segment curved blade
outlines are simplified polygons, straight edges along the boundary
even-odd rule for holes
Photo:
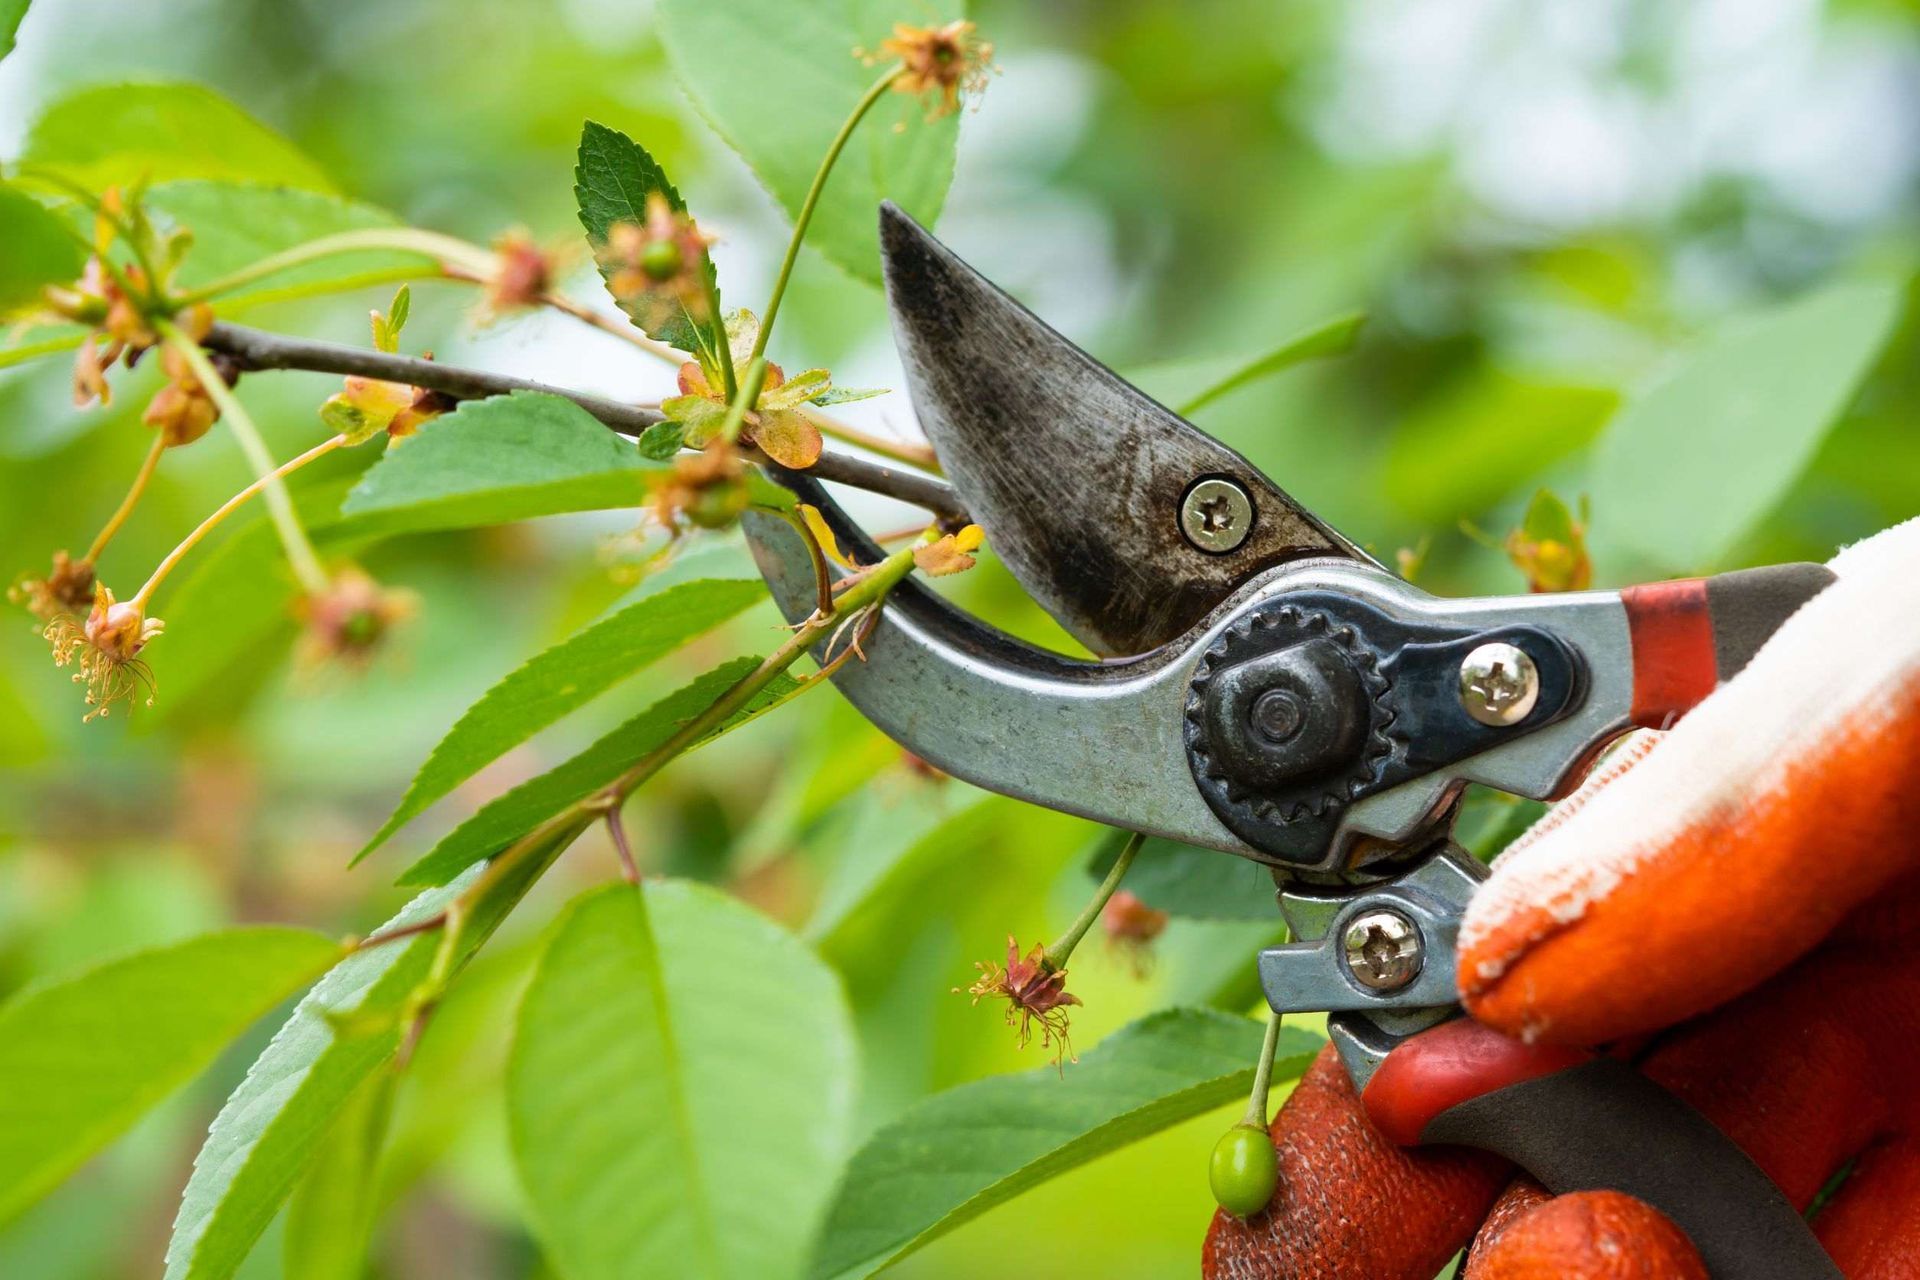
[[[1280,563],[1308,556],[1368,557],[1285,494],[1239,454],[1209,437],[1094,360],[960,260],[890,202],[880,210],[885,273],[896,336],[916,413],[950,477],[1015,577],[1066,629],[1098,654],[1141,654],[1181,635],[1251,577]],[[1252,502],[1251,527],[1240,544],[1223,553],[1203,551],[1182,532],[1182,503],[1197,481],[1218,477],[1236,483]]]

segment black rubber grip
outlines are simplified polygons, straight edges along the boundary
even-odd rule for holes
[[[1555,1194],[1608,1188],[1636,1196],[1660,1210],[1690,1237],[1715,1280],[1845,1280],[1801,1215],[1746,1154],[1696,1110],[1630,1066],[1601,1057],[1552,1074],[1513,1084],[1451,1107],[1433,1118],[1421,1134],[1421,1142],[1463,1145],[1497,1153],[1516,1163]]]
[[[1810,563],[1790,563],[1721,574],[1705,579],[1708,610],[1711,618],[1717,675],[1722,683],[1740,671],[1791,614],[1833,582],[1836,576],[1824,566]]]

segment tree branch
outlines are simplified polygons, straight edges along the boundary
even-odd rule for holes
[[[360,376],[436,390],[457,399],[478,399],[521,390],[565,397],[614,431],[633,437],[663,419],[659,412],[530,380],[357,347],[289,336],[219,321],[202,340],[207,349],[229,355],[251,370],[301,370]],[[945,523],[964,523],[968,517],[958,494],[947,484],[922,474],[839,453],[824,451],[808,474],[895,498],[933,512]],[[767,460],[756,449],[743,447],[742,454],[759,463]]]

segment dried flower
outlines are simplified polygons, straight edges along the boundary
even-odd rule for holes
[[[675,457],[671,472],[655,490],[653,508],[657,519],[669,529],[678,532],[682,518],[701,528],[716,529],[728,526],[744,511],[749,501],[744,479],[745,465],[737,451],[722,439],[714,439],[702,452]]]
[[[975,24],[961,19],[938,27],[921,27],[896,23],[892,37],[881,42],[880,53],[899,58],[903,70],[891,85],[896,92],[929,97],[929,118],[957,111],[961,94],[981,92],[991,71],[992,45],[975,37]]]
[[[76,354],[73,384],[75,406],[110,403],[111,395],[104,371],[122,358],[129,365],[159,339],[97,254],[88,260],[79,279],[67,286],[48,287],[43,295],[49,309],[60,316],[92,327]],[[137,267],[128,267],[126,276],[130,283],[141,278]]]
[[[170,381],[157,392],[142,416],[143,422],[159,431],[167,447],[176,447],[192,443],[203,436],[221,414],[218,407],[184,356],[176,349],[170,347],[163,352],[163,368]],[[238,369],[228,357],[216,355],[213,359],[216,369],[231,386],[239,377]]]
[[[942,783],[950,780],[950,775],[912,751],[901,749],[900,762],[907,772],[927,782]]]
[[[1540,489],[1531,501],[1519,527],[1508,534],[1502,546],[1512,563],[1525,574],[1530,591],[1538,593],[1584,590],[1592,584],[1592,568],[1585,537],[1586,530],[1585,511],[1577,519],[1566,503],[1547,489]]]
[[[89,609],[94,596],[95,576],[92,563],[86,560],[74,561],[65,550],[54,552],[50,572],[43,578],[24,573],[8,590],[8,601],[22,605],[45,625],[61,616],[77,616]]]
[[[981,547],[984,537],[983,531],[978,524],[968,524],[958,531],[944,535],[935,541],[915,548],[913,554],[916,566],[928,576],[944,576],[961,572],[973,567],[976,562],[972,553]]]
[[[146,618],[143,607],[136,601],[117,602],[109,589],[97,583],[92,607],[84,622],[72,615],[59,615],[42,630],[49,643],[55,665],[62,668],[78,660],[74,681],[86,687],[86,702],[92,708],[83,719],[107,715],[115,702],[129,703],[144,692],[146,704],[153,705],[154,682],[149,667],[139,656],[149,642],[163,631],[162,620]]]
[[[653,192],[647,199],[645,220],[618,222],[609,227],[605,242],[596,249],[596,258],[606,275],[607,285],[614,297],[647,332],[663,329],[683,314],[699,325],[711,319],[707,251],[712,241],[683,210],[675,209],[661,193]]]
[[[415,434],[424,423],[454,408],[457,402],[442,392],[349,374],[344,380],[344,389],[323,403],[318,414],[327,426],[345,437],[349,445],[360,445],[382,431],[395,440]]]
[[[1033,1026],[1039,1026],[1043,1048],[1054,1046],[1056,1063],[1072,1058],[1068,1035],[1067,1007],[1080,1004],[1081,1000],[1065,991],[1066,969],[1056,969],[1046,958],[1045,950],[1037,943],[1022,959],[1015,938],[1009,934],[1006,967],[986,962],[975,963],[982,976],[966,989],[976,1005],[982,998],[1004,998],[1009,1002],[1006,1014],[1007,1025],[1016,1027],[1016,1046],[1023,1048],[1031,1041]]]
[[[1165,929],[1169,921],[1169,913],[1151,907],[1131,892],[1121,888],[1110,897],[1101,912],[1101,925],[1109,943],[1127,955],[1137,975],[1144,975],[1150,965],[1152,943]]]
[[[335,572],[326,592],[305,596],[296,608],[304,629],[297,658],[304,666],[317,667],[334,661],[355,667],[364,667],[396,626],[418,613],[418,598],[410,591],[384,588],[362,570],[350,567]]]
[[[537,305],[550,290],[555,272],[555,256],[540,248],[526,232],[516,229],[499,236],[491,244],[496,256],[496,270],[486,282],[483,308],[486,314],[494,316]]]
[[[1423,535],[1417,544],[1411,547],[1401,547],[1396,552],[1396,567],[1402,579],[1409,583],[1416,583],[1423,572],[1431,549],[1431,536]]]
[[[789,380],[778,364],[768,363],[756,404],[743,415],[741,436],[785,467],[805,470],[818,460],[824,444],[819,427],[801,411],[801,406],[831,393],[831,376],[825,369],[810,369]],[[683,426],[687,443],[699,446],[713,438],[725,420],[728,404],[726,396],[712,381],[699,363],[683,363],[677,380],[681,395],[662,402],[662,414]],[[751,344],[755,323],[750,313],[744,313],[733,337]]]

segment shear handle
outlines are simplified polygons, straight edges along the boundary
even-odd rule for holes
[[[1634,1195],[1665,1214],[1691,1239],[1715,1280],[1845,1280],[1800,1213],[1737,1145],[1695,1109],[1625,1062],[1581,1050],[1523,1044],[1463,1018],[1414,1035],[1389,1054],[1365,1086],[1363,1102],[1384,1136],[1402,1145],[1452,1144],[1487,1150],[1509,1159],[1555,1194],[1606,1188]]]
[[[1835,580],[1832,571],[1818,564],[1795,563],[1629,587],[1620,592],[1630,631],[1634,682],[1632,721],[1642,727],[1665,728],[1740,670],[1791,614]]]

